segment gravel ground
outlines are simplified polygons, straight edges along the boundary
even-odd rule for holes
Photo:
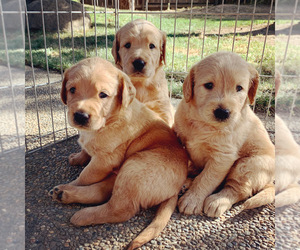
[[[35,152],[26,155],[26,249],[123,249],[150,223],[154,216],[156,209],[143,210],[127,222],[114,224],[107,224],[77,228],[70,224],[69,219],[76,211],[86,206],[77,204],[65,205],[53,202],[47,193],[53,186],[74,180],[82,169],[78,167],[70,167],[67,162],[68,154],[80,150],[75,137],[68,140]],[[144,245],[141,249],[224,249],[228,248],[241,249],[273,249],[275,245],[275,209],[273,204],[250,210],[240,212],[240,203],[219,218],[213,219],[203,216],[185,216],[176,211],[173,214],[170,221],[159,237]]]
[[[286,207],[280,208],[276,208],[276,214],[275,218],[276,228],[276,249],[280,250],[291,249],[300,249],[300,202],[297,203]]]

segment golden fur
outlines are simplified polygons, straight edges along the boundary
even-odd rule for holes
[[[218,52],[204,59],[192,67],[184,82],[183,88],[184,98],[179,105],[175,115],[174,129],[187,150],[193,163],[192,171],[198,174],[192,182],[188,190],[180,199],[178,204],[180,212],[187,214],[200,214],[204,212],[211,217],[219,217],[234,204],[251,196],[257,194],[245,202],[243,208],[246,209],[260,206],[274,201],[274,147],[262,123],[249,106],[249,100],[253,103],[258,85],[259,76],[256,70],[237,55],[229,52]],[[216,189],[225,182],[221,190]]]
[[[136,98],[156,113],[170,126],[172,126],[174,119],[174,110],[170,102],[170,99],[168,93],[168,86],[163,69],[163,65],[165,64],[166,42],[166,34],[155,27],[151,22],[141,19],[137,19],[125,25],[117,32],[113,43],[112,52],[116,66],[124,72],[130,77],[131,81],[136,89]],[[79,153],[72,153],[69,158],[70,165],[78,166],[84,166],[89,162],[90,156],[83,150]],[[135,69],[134,64],[134,60],[141,60],[146,64],[140,71]],[[126,44],[130,44],[130,48],[125,47]],[[155,47],[151,50],[150,45]]]
[[[163,69],[163,65],[165,64],[166,50],[166,34],[155,27],[151,22],[142,19],[138,19],[128,23],[117,32],[113,44],[112,52],[116,66],[128,75],[136,89],[136,98],[143,103],[149,108],[155,112],[168,124],[172,127],[173,121],[173,108],[170,102],[168,91],[168,86]],[[141,60],[146,64],[141,70],[137,70],[133,63],[137,60]]]
[[[276,134],[275,140],[276,160],[276,169],[275,174],[276,186],[275,184],[276,190],[275,203],[276,207],[280,207],[292,204],[298,202],[300,199],[300,187],[299,183],[300,179],[300,147],[294,139],[292,134],[282,119],[277,115],[275,116]],[[275,84],[276,96],[279,90],[280,82],[280,75],[276,73]]]
[[[77,179],[68,184],[56,186],[49,193],[55,201],[64,203],[105,204],[98,206],[85,208],[77,212],[71,219],[72,224],[79,226],[126,221],[136,214],[141,208],[145,209],[159,204],[157,215],[153,221],[131,244],[129,250],[142,245],[158,235],[166,225],[177,204],[177,196],[187,176],[187,156],[185,151],[179,143],[176,136],[169,126],[162,121],[156,114],[135,98],[135,89],[127,76],[108,62],[99,58],[90,58],[82,61],[65,72],[61,94],[63,102],[68,106],[68,118],[70,125],[78,129],[80,133],[79,144],[91,157],[89,164],[85,167]]]

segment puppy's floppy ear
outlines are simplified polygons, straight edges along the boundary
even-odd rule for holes
[[[122,107],[126,108],[132,102],[135,97],[136,93],[136,90],[131,81],[129,77],[124,73],[120,71],[119,74],[119,86],[118,97],[122,106]]]
[[[248,95],[249,101],[250,99],[250,104],[253,104],[254,102],[256,93],[258,88],[259,80],[259,75],[257,71],[252,65],[248,64],[248,69],[250,73],[249,86]]]
[[[120,45],[120,31],[118,31],[115,36],[115,38],[113,42],[112,50],[112,54],[114,58],[115,62],[116,65],[120,65],[120,57],[119,53]]]
[[[185,100],[187,103],[193,98],[194,86],[194,68],[192,68],[187,76],[184,81],[183,86],[183,92]]]
[[[162,38],[161,39],[161,48],[160,61],[161,65],[163,62],[166,66],[166,33],[162,31],[160,31],[161,33]]]
[[[64,77],[62,82],[61,95],[61,99],[62,101],[66,106],[67,102],[67,95],[66,88],[66,84],[68,80],[68,70],[64,73]]]

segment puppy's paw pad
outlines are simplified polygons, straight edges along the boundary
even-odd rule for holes
[[[51,199],[58,201],[58,202],[62,202],[63,200],[64,191],[58,188],[59,187],[54,187],[56,188],[51,189],[48,193],[49,196],[53,198]]]
[[[207,216],[212,217],[219,217],[226,211],[232,207],[232,203],[231,202],[228,198],[224,197],[220,197],[216,194],[214,195],[212,195],[206,198],[204,205],[204,212]]]

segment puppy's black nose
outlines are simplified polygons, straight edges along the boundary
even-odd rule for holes
[[[75,113],[74,114],[74,120],[77,124],[82,125],[86,125],[88,123],[89,119],[89,114],[83,112],[79,112],[79,111]]]
[[[214,110],[214,115],[217,120],[223,121],[229,118],[230,114],[230,111],[226,109],[221,108],[217,108],[219,109]]]
[[[136,59],[133,63],[133,65],[135,69],[135,70],[140,71],[142,71],[146,63],[141,59]]]

